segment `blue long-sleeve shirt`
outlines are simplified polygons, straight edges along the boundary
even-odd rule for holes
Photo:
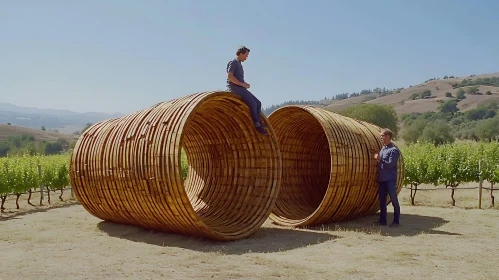
[[[382,182],[384,181],[397,180],[397,162],[400,155],[400,151],[391,143],[382,148],[379,154],[380,158],[378,164],[378,181]]]

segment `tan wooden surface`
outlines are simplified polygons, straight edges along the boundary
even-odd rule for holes
[[[205,92],[186,96],[166,102],[158,103],[151,107],[120,118],[107,120],[94,124],[80,137],[74,149],[71,160],[70,176],[75,195],[86,210],[98,218],[108,221],[139,226],[158,230],[205,237],[218,240],[234,240],[251,236],[269,216],[279,193],[282,170],[280,152],[277,140],[267,119],[262,115],[264,121],[269,127],[269,136],[263,136],[255,130],[246,105],[233,94],[225,92]],[[181,175],[181,148],[186,152],[189,162],[189,173],[185,182]]]
[[[314,225],[348,220],[375,213],[379,210],[377,180],[377,163],[373,156],[383,147],[379,135],[381,128],[365,122],[342,116],[326,110],[312,106],[291,105],[283,107],[273,112],[269,118],[278,139],[282,157],[283,170],[280,194],[270,217],[276,223],[287,226],[301,226]],[[398,162],[397,193],[401,190],[404,176],[402,156]]]

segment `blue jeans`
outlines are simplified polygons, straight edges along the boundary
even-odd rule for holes
[[[260,114],[261,110],[261,103],[250,91],[243,87],[238,86],[234,86],[229,88],[230,91],[235,94],[239,96],[242,100],[249,108],[250,115],[255,125],[260,124],[261,118]]]
[[[394,209],[394,216],[393,223],[399,224],[400,214],[400,207],[396,191],[397,186],[396,185],[396,180],[392,180],[388,181],[378,182],[378,189],[380,208],[380,224],[387,224],[387,205],[386,200],[387,194],[389,195]]]

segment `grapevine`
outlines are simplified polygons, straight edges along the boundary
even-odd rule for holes
[[[440,145],[436,146],[431,144],[418,143],[401,148],[401,151],[404,156],[405,168],[406,175],[404,179],[404,184],[411,187],[411,204],[414,205],[414,199],[418,186],[422,184],[442,185],[451,189],[451,193],[452,205],[455,206],[455,202],[454,195],[457,188],[464,183],[480,182],[480,178],[491,183],[491,191],[492,207],[494,206],[493,187],[499,180],[499,142],[492,142],[490,143],[457,143]]]
[[[19,205],[18,201],[21,195],[29,193],[28,203],[33,206],[30,200],[32,194],[32,190],[37,188],[42,184],[46,187],[48,191],[53,190],[61,190],[61,195],[60,199],[62,200],[62,189],[69,185],[69,166],[70,154],[61,154],[63,155],[39,156],[11,156],[0,158],[0,184],[1,210],[5,210],[4,206],[7,196],[11,194],[16,195],[16,208],[19,209]],[[42,172],[40,177],[38,166],[40,166]],[[50,204],[50,196],[49,201]]]

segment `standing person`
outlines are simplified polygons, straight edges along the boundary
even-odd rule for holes
[[[395,227],[399,226],[400,208],[396,190],[397,188],[396,184],[397,180],[397,163],[401,152],[391,142],[393,133],[388,129],[383,129],[380,134],[380,136],[383,142],[383,147],[379,153],[374,155],[374,156],[378,163],[378,189],[380,208],[380,214],[379,225],[387,225],[387,208],[386,201],[387,193],[390,197],[394,210],[394,218],[390,227]]]
[[[227,88],[233,93],[237,95],[242,98],[243,102],[249,107],[249,111],[256,130],[264,135],[268,134],[261,120],[261,102],[247,89],[251,87],[244,79],[244,72],[242,64],[248,57],[250,51],[246,46],[242,46],[237,49],[236,54],[236,58],[228,62],[226,70],[228,74],[227,79]]]

